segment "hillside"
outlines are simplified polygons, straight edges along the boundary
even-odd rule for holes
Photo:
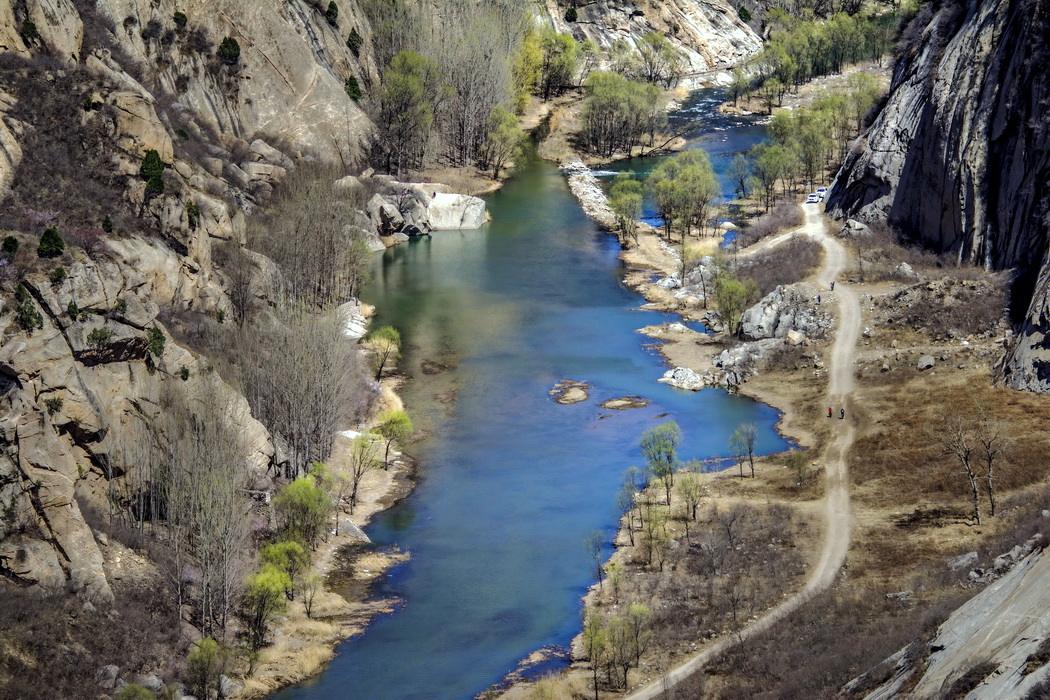
[[[832,188],[827,210],[835,216],[886,222],[905,238],[937,251],[951,253],[959,262],[979,265],[992,270],[1016,270],[1011,311],[1021,327],[1001,370],[1010,387],[1050,392],[1050,368],[1045,339],[1050,329],[1050,265],[1047,234],[1050,208],[1044,185],[1050,175],[1050,131],[1044,117],[1049,98],[1045,70],[1050,32],[1050,10],[1043,1],[1000,0],[983,3],[925,3],[902,37],[891,93],[868,134],[854,144]]]
[[[689,85],[701,83],[705,73],[727,69],[761,49],[761,39],[740,17],[732,5],[722,0],[672,0],[662,3],[601,1],[578,5],[576,22],[565,21],[566,3],[547,0],[547,9],[551,22],[558,31],[572,34],[579,40],[593,40],[602,50],[608,50],[620,39],[636,50],[643,36],[653,30],[665,34],[684,59],[683,84]]]

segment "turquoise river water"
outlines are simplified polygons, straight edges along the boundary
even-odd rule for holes
[[[367,531],[377,548],[396,546],[411,553],[411,560],[391,570],[376,593],[400,598],[398,610],[375,620],[364,634],[341,644],[331,665],[317,679],[277,694],[282,700],[470,698],[497,682],[531,652],[542,647],[564,648],[581,627],[581,597],[595,576],[583,541],[597,529],[610,541],[619,518],[615,497],[627,468],[642,462],[637,443],[644,429],[674,418],[684,431],[683,458],[727,456],[729,436],[742,421],[760,425],[759,449],[768,454],[787,445],[774,429],[779,414],[770,407],[715,389],[687,393],[656,382],[666,365],[639,327],[678,320],[675,315],[639,310],[642,298],[624,286],[616,242],[583,214],[554,165],[531,160],[500,191],[486,198],[493,220],[481,231],[445,232],[386,251],[377,262],[375,278],[363,297],[378,308],[375,323],[398,326],[406,346],[402,367],[412,378],[401,393],[423,434],[410,451],[420,462],[421,481],[407,500],[379,516]],[[730,156],[763,138],[763,128],[745,120],[728,121],[711,110],[720,93],[701,90],[674,118],[695,120],[691,143],[712,150],[716,169],[723,172]],[[568,407],[553,402],[547,393],[559,379],[587,381],[591,388],[589,400]],[[619,412],[600,408],[602,400],[625,395],[645,396],[649,407]],[[616,167],[652,166],[650,161]]]

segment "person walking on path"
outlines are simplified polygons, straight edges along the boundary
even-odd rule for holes
[[[840,419],[844,419],[845,411],[844,407],[842,408],[840,408]]]
[[[830,405],[827,410],[827,416],[828,418],[832,418],[832,408]]]

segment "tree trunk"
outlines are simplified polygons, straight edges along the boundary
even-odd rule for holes
[[[976,475],[972,473],[968,475],[970,484],[973,504],[973,512],[972,517],[976,525],[981,525],[981,518],[979,504],[979,492],[978,481]]]

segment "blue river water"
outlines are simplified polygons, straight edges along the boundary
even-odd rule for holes
[[[773,430],[779,414],[768,406],[715,389],[687,393],[655,382],[667,367],[648,339],[636,329],[679,319],[675,315],[638,310],[643,299],[623,285],[617,245],[582,213],[555,166],[532,160],[499,192],[486,197],[493,219],[482,231],[436,232],[433,237],[387,250],[376,263],[375,279],[362,296],[377,307],[376,323],[399,327],[406,347],[401,367],[411,378],[401,393],[423,436],[409,449],[421,464],[419,485],[404,502],[380,515],[367,530],[377,548],[397,546],[412,555],[383,580],[377,593],[397,596],[402,602],[395,612],[377,618],[362,636],[343,642],[330,666],[314,680],[277,694],[282,700],[352,698],[373,700],[468,699],[495,683],[538,647],[567,645],[580,628],[581,597],[594,578],[584,540],[597,529],[610,541],[619,518],[615,499],[626,468],[643,463],[637,443],[644,430],[665,420],[676,419],[684,432],[683,459],[727,456],[730,433],[744,421],[760,426],[759,451],[782,451],[787,443]],[[693,135],[699,145],[716,151],[715,169],[761,137],[761,128],[746,123],[737,142],[732,128],[707,134],[700,123]],[[555,403],[547,393],[557,381],[568,378],[589,383],[590,399],[568,407]],[[622,411],[601,409],[602,400],[625,395],[642,395],[652,402],[645,408]]]

